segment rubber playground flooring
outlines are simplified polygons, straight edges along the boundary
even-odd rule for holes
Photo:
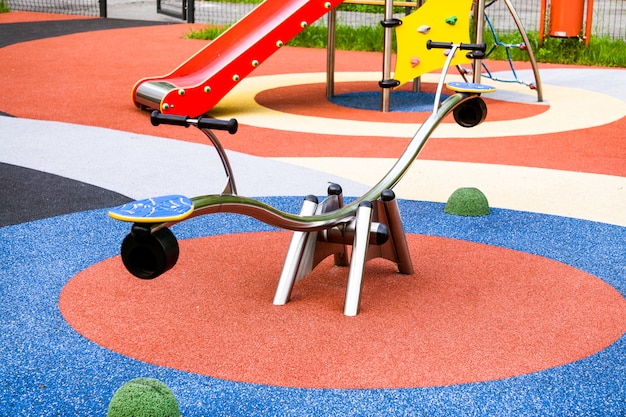
[[[167,73],[205,44],[183,38],[190,24],[140,26],[112,21],[110,29],[99,19],[81,19],[81,30],[37,33],[35,23],[75,18],[19,12],[0,14],[0,34],[25,23],[33,34],[0,47],[0,112],[0,164],[2,268],[0,278],[1,311],[0,414],[17,416],[104,415],[113,393],[130,378],[151,377],[165,382],[177,396],[183,416],[392,415],[413,416],[626,415],[626,210],[624,148],[626,70],[540,65],[545,101],[537,104],[535,92],[517,84],[493,83],[499,90],[485,98],[490,112],[484,125],[464,130],[448,119],[437,129],[417,161],[396,188],[415,272],[400,276],[388,262],[373,260],[366,267],[360,315],[348,318],[342,314],[347,271],[325,261],[295,286],[290,303],[275,307],[271,301],[291,235],[246,217],[222,214],[197,218],[172,227],[182,249],[176,267],[153,281],[142,281],[126,273],[117,252],[130,226],[108,218],[106,209],[130,200],[169,193],[196,195],[220,192],[225,182],[217,158],[197,130],[151,125],[147,114],[133,107],[129,95],[132,85],[142,77]],[[296,213],[305,194],[324,195],[329,181],[341,184],[348,200],[366,191],[398,157],[429,110],[380,112],[340,106],[325,99],[325,51],[285,47],[260,66],[209,113],[215,118],[237,117],[241,128],[235,136],[217,132],[230,156],[240,194],[256,197],[282,209]],[[375,53],[339,52],[335,92],[340,96],[376,90],[383,58]],[[442,212],[447,197],[459,187],[479,187],[490,201],[491,214],[481,217],[455,217]],[[515,63],[521,79],[532,76],[526,63]],[[431,91],[438,75],[426,75],[423,89]],[[491,71],[505,71],[505,64],[489,62]]]

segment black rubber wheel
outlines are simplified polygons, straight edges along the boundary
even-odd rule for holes
[[[122,243],[121,250],[121,255],[123,263],[127,270],[136,277],[143,279],[154,279],[170,269],[176,264],[179,254],[179,248],[176,237],[169,229],[163,228],[151,234],[142,235],[133,233],[128,234]]]
[[[478,125],[484,121],[487,115],[487,107],[483,100],[479,97],[475,97],[461,104],[453,110],[453,115],[457,124],[463,127],[470,128]]]

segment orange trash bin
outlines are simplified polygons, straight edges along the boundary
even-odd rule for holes
[[[550,8],[549,32],[549,36],[554,37],[577,37],[581,35],[584,11],[584,0],[552,0]]]

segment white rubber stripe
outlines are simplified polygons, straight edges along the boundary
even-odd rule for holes
[[[0,162],[37,170],[87,183],[137,199],[170,194],[183,194],[191,197],[222,192],[226,184],[226,178],[220,160],[212,146],[182,141],[129,133],[108,129],[63,123],[4,117],[0,117]],[[325,195],[330,181],[340,183],[346,192],[357,196],[368,189],[362,184],[300,167],[229,151],[228,155],[234,172],[239,194],[249,196],[304,195],[308,194]]]
[[[619,225],[626,226],[626,178],[614,176],[535,168],[476,163],[418,160],[412,166],[394,190],[399,198],[439,202],[446,202],[448,198],[458,187],[477,187],[487,196],[491,207],[495,207],[564,216]],[[393,159],[359,158],[276,158],[276,160],[318,170],[323,170],[332,174],[364,182],[370,185],[375,184],[396,160]]]
[[[531,135],[562,132],[604,125],[620,119],[626,115],[626,102],[618,98],[590,90],[561,86],[543,84],[544,96],[547,102],[537,104],[535,92],[523,85],[510,83],[498,83],[496,93],[490,93],[489,98],[510,101],[514,95],[516,101],[541,105],[547,105],[549,99],[549,107],[546,111],[531,117],[516,119],[515,114],[511,114],[511,120],[490,122],[488,116],[486,121],[477,127],[469,129],[461,127],[453,123],[443,123],[435,131],[431,137],[448,138],[475,138]],[[411,138],[417,130],[419,123],[393,123],[332,119],[286,113],[267,108],[255,102],[255,95],[269,89],[297,85],[325,82],[326,73],[308,73],[306,74],[282,74],[245,78],[210,112],[211,116],[224,119],[235,117],[243,124],[265,128],[287,130],[296,132],[338,135]],[[381,73],[371,72],[336,73],[336,81],[368,81],[377,82]],[[421,77],[423,82],[437,82],[437,74],[427,74]],[[449,76],[447,80],[461,80],[460,76]],[[626,72],[624,72],[624,82],[626,82]]]

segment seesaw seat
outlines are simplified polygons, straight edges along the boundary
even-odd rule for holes
[[[128,222],[143,223],[153,223],[179,221],[184,219],[190,215],[194,209],[194,204],[192,200],[185,196],[179,195],[165,195],[167,196],[154,197],[127,203],[109,211],[109,216],[115,219]]]
[[[466,82],[449,82],[445,84],[449,89],[456,92],[467,93],[474,93],[478,94],[495,92],[496,91],[495,87],[483,84],[474,83]]]

